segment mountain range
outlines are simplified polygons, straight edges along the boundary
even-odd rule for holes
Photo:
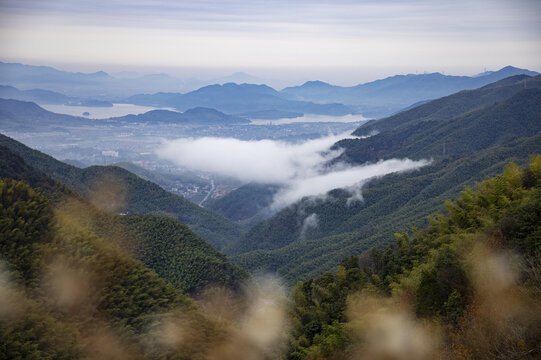
[[[391,114],[420,101],[425,101],[442,97],[462,90],[478,88],[514,75],[522,75],[535,76],[540,74],[526,69],[520,69],[511,66],[507,66],[499,70],[474,76],[460,76],[444,75],[440,73],[419,74],[397,75],[374,81],[349,87],[336,86],[320,81],[309,81],[300,86],[290,87],[284,89],[279,93],[285,97],[296,100],[319,102],[339,102],[353,107],[367,117],[379,117]]]
[[[35,102],[39,104],[61,104],[71,106],[102,107],[113,107],[112,103],[108,101],[72,97],[53,91],[40,89],[22,90],[9,86],[0,85],[0,98]]]
[[[430,159],[430,164],[412,172],[396,173],[373,180],[363,187],[362,198],[352,202],[349,189],[335,189],[322,196],[304,198],[266,219],[263,213],[274,197],[276,187],[250,183],[206,204],[217,213],[199,207],[130,172],[164,184],[172,180],[126,164],[80,168],[62,162],[0,134],[0,358],[170,358],[187,359],[278,358],[282,343],[287,359],[344,358],[357,354],[366,339],[400,336],[408,345],[412,337],[435,340],[431,346],[420,345],[422,358],[533,358],[540,353],[539,275],[541,168],[541,154],[541,76],[517,74],[474,89],[464,90],[430,101],[422,100],[399,113],[363,124],[353,133],[359,137],[342,140],[333,146],[344,151],[326,165],[346,167],[397,158]],[[29,130],[54,129],[54,125],[95,124],[92,120],[51,113],[30,102],[0,99],[0,118],[3,128]],[[215,110],[200,107],[180,113],[159,111],[114,120],[121,122],[189,122],[198,117],[208,123],[244,120]],[[200,91],[185,100],[204,102],[229,90],[241,100],[228,99],[221,106],[243,106],[243,97],[253,91],[255,104],[278,103],[273,88],[228,84]],[[265,288],[247,290],[252,281],[250,273],[272,272],[293,288],[284,313],[290,326],[285,329],[275,295],[259,298]],[[268,340],[272,328],[287,337]],[[502,75],[501,71],[482,74],[475,79]],[[89,78],[107,78],[98,72]],[[287,111],[267,109],[250,111]]]
[[[49,67],[0,62],[0,76],[5,85],[0,91],[15,99],[35,101],[39,103],[54,102],[69,104],[83,104],[87,106],[109,106],[113,102],[123,102],[132,104],[174,108],[181,111],[196,107],[210,107],[229,114],[255,114],[263,119],[275,119],[282,114],[305,114],[342,115],[359,113],[367,117],[377,118],[391,115],[414,104],[442,97],[462,90],[478,88],[507,77],[522,74],[530,76],[539,75],[534,71],[507,66],[497,71],[487,71],[475,76],[457,76],[433,73],[398,75],[348,87],[334,85],[320,81],[309,81],[299,86],[289,87],[279,91],[265,85],[227,83],[210,85],[185,93],[178,92],[186,87],[182,80],[163,74],[122,77],[114,77],[102,71],[91,73],[75,73],[62,71]],[[232,75],[231,81],[254,79],[241,73]]]
[[[283,210],[254,227],[242,238],[224,250],[233,256],[235,262],[250,271],[273,271],[290,281],[306,278],[327,270],[349,254],[357,254],[368,248],[390,242],[395,232],[407,231],[407,226],[424,226],[428,214],[442,210],[442,201],[457,194],[466,186],[471,186],[485,177],[500,172],[503,166],[511,160],[524,165],[530,153],[541,153],[541,77],[517,76],[505,79],[480,89],[460,92],[390,117],[368,123],[356,130],[355,134],[366,134],[376,129],[381,132],[367,139],[344,140],[334,145],[346,149],[339,160],[355,164],[395,157],[416,159],[431,158],[432,164],[412,173],[394,174],[371,182],[363,191],[363,201],[351,203],[347,201],[351,194],[343,190],[330,191],[327,200],[306,198]],[[317,215],[318,226],[301,235],[306,217]]]
[[[147,123],[194,124],[207,125],[218,124],[225,125],[250,123],[250,121],[242,117],[225,114],[214,109],[201,107],[188,109],[182,113],[174,111],[164,110],[152,110],[142,114],[117,117],[106,119],[89,119],[85,117],[81,117],[55,113],[49,111],[32,102],[0,98],[0,123],[3,130],[30,130],[34,131],[57,126],[88,125],[92,126],[109,124],[113,122],[117,124],[124,123]]]
[[[127,98],[122,101],[131,104],[160,107],[172,107],[181,111],[195,107],[211,107],[230,114],[273,110],[339,116],[354,113],[352,109],[337,103],[316,104],[306,101],[289,100],[281,97],[279,92],[266,85],[226,83],[222,85],[209,85],[185,94],[173,93],[139,94]]]
[[[129,115],[108,119],[111,121],[120,122],[143,123],[164,123],[187,124],[198,124],[202,125],[219,124],[227,125],[232,124],[243,124],[250,123],[250,120],[238,116],[228,115],[212,108],[197,107],[186,110],[182,113],[168,110],[152,110],[142,114],[136,115]]]

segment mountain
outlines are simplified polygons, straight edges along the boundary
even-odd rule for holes
[[[339,103],[325,104],[316,104],[311,102],[287,100],[281,97],[280,93],[268,86],[264,85],[226,83],[222,85],[210,85],[185,94],[173,93],[139,94],[127,98],[123,101],[131,104],[160,107],[172,107],[181,111],[195,107],[210,107],[228,113],[239,113],[274,110],[281,111],[318,114],[329,115],[344,115],[354,113],[352,109]]]
[[[334,86],[320,81],[310,81],[300,86],[284,88],[281,92],[282,96],[294,100],[298,100],[318,102],[339,102],[353,107],[364,115],[370,117],[380,117],[387,116],[416,102],[439,98],[466,89],[475,89],[511,76],[520,75],[535,76],[540,74],[526,69],[520,69],[511,66],[507,66],[497,71],[474,77],[444,75],[440,73],[420,74],[397,75],[374,81],[349,87]]]
[[[209,125],[214,124],[243,124],[251,122],[241,117],[225,114],[214,109],[206,108],[195,108],[189,109],[182,113],[165,110],[152,110],[142,114],[136,115],[129,115],[106,119],[90,119],[68,115],[54,113],[44,109],[32,102],[0,98],[0,125],[3,130],[12,129],[17,130],[30,129],[35,130],[41,127],[45,129],[51,126],[69,126],[74,124],[83,125],[93,125],[100,124],[104,125],[112,121],[119,123],[121,122],[134,123],[160,123],[193,124]]]
[[[205,359],[233,339],[235,333],[226,319],[205,312],[194,301],[114,244],[81,227],[66,213],[55,211],[49,206],[47,199],[24,183],[8,179],[0,179],[0,216],[2,223],[0,238],[2,305],[0,312],[0,357],[5,359],[28,358],[43,359],[114,358],[119,359],[168,358]],[[188,332],[190,341],[183,341]]]
[[[83,125],[93,125],[99,123],[103,123],[99,120],[91,120],[86,118],[54,113],[46,110],[34,103],[30,102],[0,98],[0,128],[3,130],[28,130],[37,131],[41,129],[47,131],[56,126],[69,126],[74,124]]]
[[[89,99],[70,97],[60,93],[42,89],[20,90],[11,86],[0,86],[0,98],[11,99],[34,102],[40,104],[62,104],[70,106],[104,107],[113,107],[112,103],[108,101]]]
[[[22,91],[14,87],[10,86],[0,86],[0,98],[28,101],[45,104],[64,104],[69,101],[69,97],[65,95],[56,92],[45,90],[38,89]]]
[[[250,121],[244,118],[225,114],[214,109],[201,107],[189,109],[182,113],[165,110],[154,110],[138,115],[128,115],[121,117],[111,118],[110,120],[119,122],[154,123],[162,122],[163,123],[190,124],[200,124],[204,125],[217,124],[238,124],[249,123]]]
[[[248,279],[247,274],[239,268],[232,265],[225,256],[191,231],[188,227],[174,219],[149,215],[119,215],[99,209],[80,197],[74,191],[38,170],[30,166],[20,157],[4,146],[0,146],[0,178],[9,178],[25,182],[31,185],[45,195],[57,214],[64,214],[79,225],[118,246],[142,262],[177,288],[189,293],[201,292],[210,285],[223,286],[238,291],[241,284]]]
[[[524,165],[530,153],[541,153],[541,107],[540,77],[519,76],[506,79],[485,88],[458,93],[381,120],[369,122],[356,130],[355,134],[366,134],[375,129],[380,133],[366,139],[344,140],[335,145],[345,149],[340,160],[355,164],[398,157],[415,159],[432,158],[431,164],[412,173],[394,174],[372,182],[364,189],[362,202],[348,203],[349,193],[341,190],[330,191],[328,201],[305,199],[279,212],[253,228],[225,251],[234,255],[235,262],[250,271],[275,271],[287,280],[292,282],[327,271],[344,257],[360,253],[370,247],[384,245],[390,242],[394,232],[406,230],[406,226],[423,226],[429,213],[440,211],[443,199],[455,196],[466,186],[470,186],[487,176],[499,173],[505,164],[511,160]],[[318,226],[303,233],[303,224],[314,213],[318,220]]]
[[[474,189],[465,189],[457,199],[446,202],[447,215],[433,214],[431,224],[426,228],[395,234],[396,240],[383,249],[373,248],[362,255],[344,258],[334,271],[297,284],[292,291],[292,331],[286,358],[301,359],[355,359],[360,350],[374,359],[397,358],[397,345],[408,358],[473,358],[477,359],[512,358],[537,359],[541,351],[539,344],[541,333],[541,303],[537,294],[541,289],[541,283],[535,278],[540,268],[539,260],[541,221],[541,155],[531,157],[528,167],[521,169],[512,163],[505,167],[502,175],[484,181]],[[381,345],[391,343],[399,337],[406,339],[401,345],[394,344],[391,349]],[[424,341],[415,345],[410,340],[413,332]]]
[[[268,210],[268,206],[273,202],[273,197],[278,190],[278,186],[268,185],[263,185],[255,183],[249,183],[238,188],[217,199],[213,199],[205,203],[205,207],[220,214],[229,219],[245,226],[254,225],[265,217],[269,215]]]
[[[217,214],[202,208],[179,196],[169,193],[154,183],[141,179],[135,175],[121,168],[113,166],[92,166],[82,169],[63,163],[43,153],[33,150],[10,138],[0,134],[0,144],[6,147],[23,158],[30,165],[70,187],[83,197],[99,208],[119,213],[142,214],[153,214],[162,215],[174,218],[191,227],[194,232],[220,249],[243,234],[239,226]]]
[[[428,103],[390,117],[366,124],[355,131],[355,135],[367,134],[373,132],[380,132],[365,141],[347,140],[336,144],[347,149],[342,158],[357,163],[402,156],[431,157],[443,152],[447,155],[460,155],[486,148],[496,143],[502,143],[516,138],[529,136],[540,131],[539,116],[541,112],[541,76],[531,78],[524,75],[519,75],[486,86],[476,90],[464,91]]]
[[[92,73],[70,72],[60,70],[46,66],[35,66],[16,63],[10,63],[0,62],[0,78],[4,84],[16,87],[25,90],[39,88],[61,93],[71,97],[94,98],[98,100],[111,100],[145,92],[170,91],[186,91],[201,86],[201,82],[188,79],[184,80],[178,79],[165,74],[154,74],[125,77],[116,77],[102,71]]]

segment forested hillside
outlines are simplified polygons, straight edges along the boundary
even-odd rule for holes
[[[420,106],[400,114],[363,125],[355,133],[366,134],[376,130],[381,132],[370,138],[340,141],[336,146],[346,148],[340,160],[360,164],[369,161],[392,158],[433,159],[431,164],[414,172],[390,175],[371,182],[363,190],[363,202],[348,202],[350,194],[344,191],[331,191],[326,201],[315,199],[305,199],[283,210],[255,227],[226,250],[235,255],[234,261],[249,271],[275,271],[290,282],[311,277],[328,270],[349,254],[358,254],[371,247],[384,245],[392,241],[393,232],[405,230],[409,225],[424,226],[426,216],[441,209],[443,200],[457,195],[462,188],[501,172],[505,164],[512,160],[524,166],[530,153],[541,153],[541,93],[538,88],[541,79],[520,76],[506,79],[481,89],[462,92]],[[305,231],[303,224],[309,216],[317,217],[317,226]]]
[[[484,181],[472,189],[465,189],[455,201],[445,201],[447,215],[437,214],[431,216],[429,227],[396,234],[396,241],[382,249],[375,248],[360,255],[345,258],[335,271],[297,284],[293,290],[291,311],[293,330],[287,359],[387,359],[391,358],[422,359],[444,358],[463,359],[535,359],[541,355],[541,305],[539,295],[541,288],[541,155],[531,157],[528,167],[523,170],[513,163],[507,166],[502,175]]]
[[[388,118],[365,124],[355,131],[354,135],[364,135],[375,132],[379,133],[369,138],[361,140],[344,140],[335,145],[347,149],[342,158],[357,163],[382,159],[407,156],[418,158],[427,157],[439,158],[451,155],[459,155],[484,149],[492,145],[521,137],[530,136],[540,131],[539,115],[541,111],[541,76],[535,77],[518,76],[500,81],[477,90],[465,91],[428,103]]]
[[[1,292],[0,323],[0,357],[7,359],[26,358],[42,359],[111,358],[138,358],[158,356],[175,356],[179,358],[204,358],[209,345],[220,333],[220,327],[198,310],[192,301],[138,261],[134,260],[116,246],[81,228],[68,217],[53,214],[46,199],[23,183],[11,180],[0,180],[1,221],[0,234],[1,269],[0,278]],[[188,323],[194,332],[190,342],[167,342],[158,340],[168,334],[174,338],[178,333],[165,334],[164,326],[178,326]]]
[[[265,185],[254,183],[248,183],[231,192],[220,198],[211,200],[206,203],[205,207],[222,215],[233,221],[247,226],[256,224],[262,220],[262,212],[273,202],[273,197],[278,190],[278,186],[270,185]]]
[[[141,261],[148,267],[179,289],[191,293],[201,292],[210,286],[222,286],[234,291],[239,291],[244,282],[248,281],[248,276],[245,271],[231,264],[227,258],[204,240],[196,235],[186,226],[174,219],[150,215],[130,215],[122,216],[96,208],[67,187],[38,170],[30,167],[21,157],[0,145],[0,178],[9,178],[23,181],[40,190],[49,200],[55,212],[63,215],[83,228],[117,245]]]
[[[113,166],[93,166],[82,169],[63,163],[47,155],[32,149],[10,138],[0,134],[0,144],[8,148],[13,152],[19,155],[30,165],[68,186],[99,208],[117,213],[146,214],[162,215],[174,218],[191,227],[194,232],[208,241],[218,248],[222,248],[228,243],[241,236],[242,232],[240,226],[219,215],[204,209],[179,196],[169,193],[150,181],[146,181],[123,169]]]

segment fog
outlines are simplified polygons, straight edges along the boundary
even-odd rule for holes
[[[428,164],[427,160],[414,161],[409,159],[394,159],[356,166],[341,163],[329,167],[327,164],[342,153],[343,149],[331,150],[331,146],[339,140],[353,137],[348,134],[338,134],[294,144],[271,140],[246,141],[230,138],[185,138],[163,142],[156,152],[161,158],[169,160],[180,166],[194,170],[208,172],[235,178],[242,181],[278,185],[282,188],[275,196],[272,210],[278,210],[306,196],[322,195],[335,188],[347,188],[360,200],[359,188],[370,179],[395,172],[417,169]]]

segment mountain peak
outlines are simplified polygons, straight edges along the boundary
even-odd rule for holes
[[[318,80],[314,80],[316,81],[308,81],[301,85],[301,87],[307,88],[324,87],[328,87],[333,86],[328,83]]]

